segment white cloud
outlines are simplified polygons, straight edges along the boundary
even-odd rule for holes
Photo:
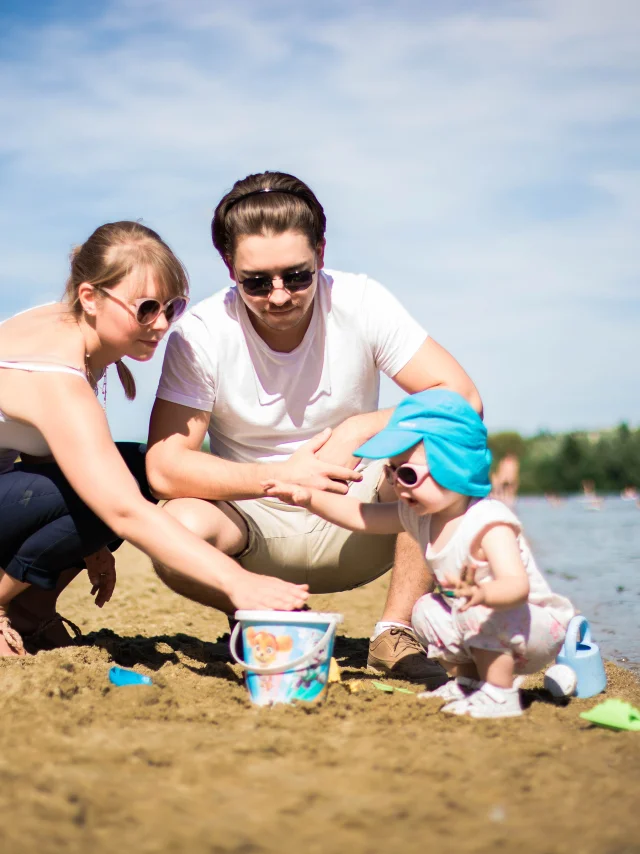
[[[299,173],[317,190],[329,214],[329,261],[338,267],[368,271],[389,285],[475,376],[486,399],[489,426],[525,429],[605,424],[621,417],[640,422],[635,358],[630,345],[639,319],[637,232],[639,184],[637,103],[640,97],[640,19],[635,2],[586,0],[486,4],[456,14],[449,5],[361,3],[327,6],[322,14],[302,11],[296,4],[243,2],[223,6],[198,0],[119,0],[92,22],[60,22],[14,36],[23,41],[18,56],[0,63],[1,106],[0,171],[6,202],[0,214],[0,295],[12,310],[32,304],[36,295],[62,289],[67,250],[105,219],[142,217],[166,237],[190,268],[196,298],[225,282],[209,243],[208,223],[214,203],[236,178],[268,167]],[[157,366],[144,369],[146,400],[126,411],[118,400],[110,407],[116,433],[142,432]]]

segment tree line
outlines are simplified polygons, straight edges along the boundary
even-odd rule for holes
[[[625,422],[614,429],[596,432],[573,432],[565,434],[554,434],[542,432],[532,437],[526,438],[515,432],[496,433],[489,436],[489,446],[492,452],[494,468],[506,455],[516,455],[520,464],[520,494],[539,494],[550,493],[563,494],[581,491],[583,481],[592,481],[597,492],[618,492],[628,487],[640,488],[640,428],[631,430]]]

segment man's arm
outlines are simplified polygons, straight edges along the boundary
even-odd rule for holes
[[[329,430],[323,432],[297,450],[285,463],[239,463],[228,461],[201,451],[209,423],[210,413],[157,398],[152,411],[146,460],[147,474],[151,488],[158,498],[192,497],[213,500],[239,500],[263,496],[264,492],[261,482],[265,480],[283,480],[343,494],[348,490],[344,481],[361,480],[361,475],[345,467],[316,458],[315,452],[321,448],[330,436]]]
[[[482,418],[483,410],[481,398],[473,382],[461,366],[449,352],[429,336],[410,360],[393,378],[394,382],[409,394],[434,388],[445,388],[456,392],[466,399]]]
[[[432,388],[446,388],[457,392],[466,399],[482,417],[483,411],[481,398],[473,382],[451,354],[429,336],[405,366],[391,379],[409,395]],[[333,430],[332,435],[315,456],[321,459],[350,467],[356,467],[359,459],[352,456],[353,451],[385,427],[392,413],[392,408],[371,412],[352,416]]]

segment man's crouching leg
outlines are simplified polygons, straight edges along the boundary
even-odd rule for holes
[[[224,503],[218,504],[201,499],[184,498],[172,500],[166,503],[163,508],[186,528],[224,553],[231,556],[238,555],[246,548],[248,533],[244,520],[232,507]],[[204,605],[215,608],[229,614],[233,613],[234,608],[230,600],[226,596],[183,576],[180,572],[154,561],[153,566],[159,578],[171,589],[178,594]]]
[[[433,690],[448,681],[448,675],[439,662],[428,659],[424,650],[412,631],[411,618],[413,607],[419,598],[433,589],[433,581],[419,544],[406,533],[400,533],[397,538],[394,562],[387,599],[381,620],[377,623],[370,641],[367,664],[369,669],[388,676],[423,683],[429,690]],[[380,487],[379,501],[398,500],[394,491],[385,483]]]

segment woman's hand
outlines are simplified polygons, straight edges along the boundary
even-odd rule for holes
[[[105,547],[94,553],[84,558],[92,588],[90,596],[96,595],[95,602],[96,606],[101,608],[111,599],[116,583],[116,577],[115,560],[108,548]]]
[[[263,481],[261,484],[264,490],[265,495],[276,498],[290,505],[295,506],[308,507],[311,502],[312,496],[310,489],[294,484],[277,481]]]
[[[309,596],[307,584],[299,585],[293,584],[274,577],[258,575],[240,568],[227,587],[226,593],[235,609],[264,610],[275,610],[290,611],[302,608]]]

